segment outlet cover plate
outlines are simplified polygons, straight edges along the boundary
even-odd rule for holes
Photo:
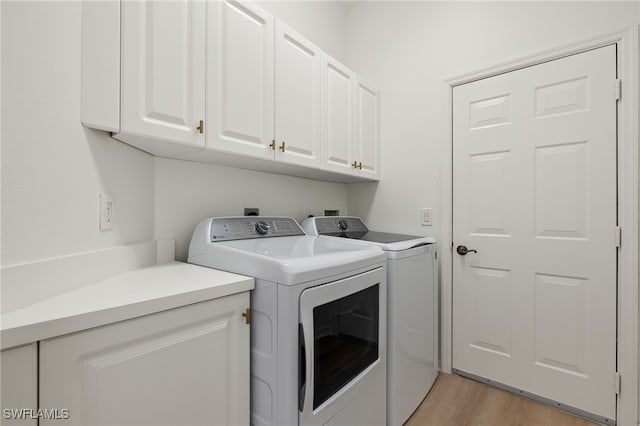
[[[114,203],[113,198],[110,194],[99,193],[100,203],[100,231],[112,230],[115,226],[114,207]]]
[[[433,209],[431,208],[422,208],[421,211],[421,220],[422,218],[421,225],[424,226],[432,226],[433,224]]]

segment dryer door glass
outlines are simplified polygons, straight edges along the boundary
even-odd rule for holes
[[[342,388],[378,359],[379,333],[379,283],[365,289],[341,298],[313,308],[314,348],[314,381],[313,406],[314,410]]]

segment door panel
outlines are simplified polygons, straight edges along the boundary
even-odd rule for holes
[[[355,83],[354,82],[355,76],[353,72],[328,56],[324,54],[322,64],[322,162],[321,167],[326,170],[330,170],[348,174],[355,173],[352,165],[354,138],[354,103],[353,99]]]
[[[68,419],[41,419],[39,425],[154,425],[249,424],[249,328],[241,314],[250,302],[247,292],[170,310],[51,339],[40,342],[39,367],[39,403],[44,408],[68,408],[70,415]]]
[[[453,89],[453,180],[454,194],[453,243],[479,251],[462,256],[454,253],[454,368],[486,378],[610,419],[615,419],[614,377],[616,366],[616,249],[614,235],[616,223],[616,103],[615,98],[616,46],[610,46],[463,85]]]
[[[280,22],[276,26],[276,134],[276,143],[279,148],[284,143],[284,149],[276,149],[276,159],[286,162],[319,167],[320,163],[320,66],[320,49]]]
[[[191,145],[204,146],[204,137],[196,129],[200,120],[204,120],[205,96],[205,22],[204,3],[168,1],[164,2],[123,2],[122,7],[123,55],[121,112],[122,116],[121,132],[134,136],[142,136]]]
[[[274,18],[253,4],[226,0],[207,3],[209,36],[208,50],[209,54],[207,95],[207,122],[209,129],[207,133],[207,147],[263,158],[273,158],[273,151],[270,146],[274,132],[274,73],[273,69],[274,41]]]
[[[359,79],[356,86],[357,117],[356,121],[357,125],[356,132],[356,151],[355,158],[358,162],[358,174],[366,176],[373,179],[379,179],[379,106],[378,91],[365,82]]]

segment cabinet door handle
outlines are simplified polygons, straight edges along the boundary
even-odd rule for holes
[[[353,169],[354,168],[357,168],[357,161],[354,161],[352,164]]]
[[[362,162],[359,162],[357,168],[361,170],[362,170]]]
[[[245,310],[246,311],[241,314],[244,318],[245,316],[245,324],[250,324],[251,322],[251,312],[250,308],[246,308]]]
[[[269,147],[271,148],[271,150],[275,151],[275,148],[276,142],[274,138],[271,143],[270,145],[269,143]]]
[[[205,133],[204,132],[204,121],[200,119],[198,127],[196,128],[199,132],[201,134]]]
[[[286,146],[285,148],[285,143],[284,141],[280,144],[282,145],[278,148],[282,151],[280,152],[285,152]]]

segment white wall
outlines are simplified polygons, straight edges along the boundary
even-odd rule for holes
[[[186,261],[188,245],[195,225],[202,219],[215,216],[243,215],[243,207],[259,207],[261,215],[292,216],[299,220],[303,220],[311,213],[317,215],[325,208],[339,209],[345,212],[347,207],[347,188],[345,184],[330,183],[286,176],[198,163],[156,158],[155,190],[156,234],[157,238],[170,238],[176,240],[176,259]]]
[[[381,180],[379,184],[349,184],[349,213],[364,217],[371,227],[409,233],[440,235],[441,180],[448,177],[440,176],[441,148],[446,137],[447,118],[445,80],[459,75],[638,23],[638,2],[426,2],[370,1],[354,8],[349,12],[347,65],[371,79],[381,89]],[[423,228],[420,224],[420,207],[434,207],[435,226]]]
[[[336,59],[344,63],[346,59],[347,14],[349,2],[325,0],[315,1],[280,1],[256,0],[258,4],[267,11],[317,45]]]
[[[2,69],[2,257],[2,266],[153,239],[153,160],[151,156],[112,140],[106,134],[86,129],[80,125],[80,2],[18,2],[2,1],[1,41]],[[114,196],[117,230],[99,233],[99,192],[106,192]]]

